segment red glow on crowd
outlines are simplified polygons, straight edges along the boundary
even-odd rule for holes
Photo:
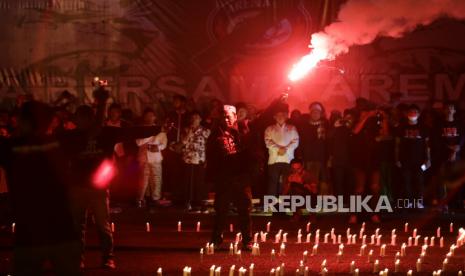
[[[107,187],[112,179],[113,179],[116,173],[116,171],[113,163],[111,160],[105,159],[100,165],[97,169],[93,176],[92,182],[94,187],[99,189],[103,189]]]

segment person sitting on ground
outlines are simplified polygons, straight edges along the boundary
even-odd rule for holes
[[[317,180],[315,176],[308,171],[304,169],[303,162],[301,159],[293,159],[290,164],[291,164],[291,169],[288,175],[285,177],[282,194],[284,195],[299,196],[312,196],[312,205],[314,205],[316,198],[313,197],[317,195]],[[301,209],[295,211],[293,215],[293,220],[298,221],[301,215]]]

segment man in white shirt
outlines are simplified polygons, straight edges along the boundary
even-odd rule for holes
[[[282,179],[289,171],[291,159],[294,159],[294,152],[299,144],[299,136],[295,126],[287,124],[286,122],[288,118],[288,105],[284,105],[276,109],[274,117],[276,124],[269,126],[265,131],[265,143],[269,153],[268,166],[268,182],[267,195],[279,195],[282,191]]]

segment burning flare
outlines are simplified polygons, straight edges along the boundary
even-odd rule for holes
[[[296,81],[302,78],[311,70],[322,60],[329,58],[329,54],[327,48],[327,43],[325,43],[325,37],[315,33],[312,37],[311,45],[308,47],[313,48],[312,52],[302,57],[299,62],[293,65],[292,69],[288,76],[289,80]]]

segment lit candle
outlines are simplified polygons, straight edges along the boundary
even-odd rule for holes
[[[380,228],[376,228],[375,233],[375,237],[378,237],[379,235]]]
[[[200,250],[200,260],[202,263],[204,254],[204,250],[202,247]]]
[[[312,251],[312,255],[317,255],[318,249],[318,244],[315,244],[313,247]]]
[[[229,272],[229,276],[234,276],[235,270],[235,265],[232,265],[230,268]]]
[[[270,232],[271,222],[267,222],[266,227],[266,232]]]
[[[406,256],[406,245],[404,242],[401,247],[401,251],[400,254],[402,257]]]
[[[111,226],[111,232],[114,233],[115,231],[115,225],[112,221]]]
[[[369,263],[370,261],[371,263],[371,259],[373,254],[373,250],[370,250],[368,254],[368,259],[367,257]]]
[[[425,237],[424,240],[424,245],[428,245],[428,237]]]
[[[341,244],[339,246],[339,252],[343,252],[344,248],[344,246],[345,245]]]
[[[328,243],[329,234],[327,232],[324,236],[324,243]]]
[[[279,233],[275,235],[275,243],[280,243],[281,236]]]
[[[391,245],[394,246],[396,245],[396,235],[395,234],[391,236]]]
[[[354,271],[354,276],[359,276],[359,270],[357,267]]]
[[[304,276],[308,276],[309,274],[309,268],[306,266],[304,270]]]
[[[326,267],[322,269],[321,274],[322,276],[326,276],[328,273],[328,271]]]
[[[453,231],[453,227],[454,229],[453,224],[454,223],[450,223],[450,233],[454,232]]]
[[[297,274],[300,274],[300,272],[303,272],[304,268],[304,261],[302,260],[300,260],[299,265],[299,269],[297,269]]]
[[[11,225],[11,232],[14,233],[15,233],[15,229],[16,225],[14,221]]]
[[[438,227],[436,231],[436,237],[439,237],[437,238],[441,237],[441,227]]]
[[[398,259],[396,259],[395,263],[395,267],[394,272],[396,273],[400,272],[400,260]]]
[[[323,270],[326,266],[326,259],[324,259],[321,264],[321,270]]]
[[[210,267],[210,271],[209,276],[214,276],[215,269],[215,265],[213,265]]]
[[[417,231],[416,227],[413,231],[413,235],[412,233],[413,238],[416,238],[417,236]]]
[[[393,229],[391,232],[391,236],[396,234],[396,229]]]
[[[418,246],[418,242],[420,237],[422,236],[419,235],[415,237],[414,240],[414,246]]]
[[[270,276],[275,276],[275,268],[272,268],[270,271]]]
[[[408,246],[411,247],[412,245],[412,237],[409,237],[408,240]]]
[[[229,229],[231,233],[234,232],[234,225],[231,223],[230,222]]]
[[[366,243],[366,235],[363,235],[362,240],[362,245],[365,245]]]
[[[311,237],[312,234],[310,233],[308,233],[306,237],[306,243],[310,243]]]
[[[343,254],[340,250],[337,254],[337,262],[340,262],[341,258]]]
[[[310,232],[310,228],[311,224],[309,221],[306,226],[306,232]]]
[[[238,243],[234,243],[233,251],[235,255],[236,254],[238,250]]]
[[[463,275],[462,271],[459,271],[458,274],[458,276],[462,276]]]
[[[430,246],[435,246],[435,237],[431,237],[430,242]]]
[[[354,273],[355,267],[355,261],[351,261],[350,266],[350,273]]]
[[[299,245],[302,241],[302,234],[298,234],[297,237],[297,242]]]
[[[413,275],[413,271],[412,270],[408,270],[407,275],[408,276],[412,276]]]
[[[280,255],[283,256],[285,255],[285,245],[283,242],[280,246]]]
[[[177,230],[179,232],[183,231],[182,230],[181,221],[178,221]]]
[[[334,239],[335,239],[336,235],[335,234],[335,228],[331,228],[331,233],[330,231],[331,235],[331,238]]]
[[[428,245],[423,245],[421,251],[421,253],[425,253],[426,254],[427,249]]]
[[[442,236],[440,239],[440,248],[443,248],[444,246],[444,239]]]
[[[423,262],[426,255],[423,251],[420,255],[420,260]]]
[[[353,235],[352,236],[352,242],[350,243],[355,244],[356,244],[356,239],[357,235],[355,234]]]
[[[319,240],[320,236],[319,237],[319,233],[317,230],[315,237],[315,244],[319,244]]]
[[[183,272],[183,276],[190,276],[191,274],[191,267],[186,267],[188,266],[184,267]]]
[[[276,254],[274,249],[272,249],[271,252],[271,258],[274,259]]]
[[[267,234],[269,233],[266,233],[260,232],[261,238],[261,242],[266,242],[267,238]]]
[[[380,248],[380,255],[381,257],[385,256],[385,252],[386,246],[384,243]]]
[[[150,232],[151,230],[150,223],[148,222],[146,222],[146,232]]]
[[[221,267],[217,267],[215,270],[215,276],[220,276],[221,274]]]
[[[360,256],[363,256],[366,248],[366,246],[364,243],[360,248]]]
[[[381,241],[382,235],[378,235],[380,236],[377,236],[377,246],[380,246],[381,245]]]
[[[337,236],[338,242],[338,243],[342,243],[342,236],[340,235]]]
[[[210,244],[209,249],[209,254],[214,254],[214,244],[212,244],[214,243]]]
[[[236,235],[235,242],[238,243],[241,241],[241,233],[237,233]]]
[[[308,252],[306,249],[303,253],[303,261],[306,262],[307,262],[308,256]]]
[[[448,262],[448,258],[445,258],[442,265],[442,270],[445,271],[446,271]]]
[[[347,228],[346,233],[346,234],[347,239],[350,235],[350,231],[351,233],[350,228]]]
[[[286,243],[287,241],[287,237],[288,233],[284,233],[283,236],[283,242]]]
[[[416,268],[417,272],[421,272],[421,263],[422,265],[421,259],[417,259],[416,266]]]
[[[239,276],[245,276],[246,270],[245,268],[241,267],[239,269]]]
[[[283,276],[285,273],[285,264],[283,263],[281,263],[280,270],[280,274],[281,272],[280,276]]]
[[[405,223],[404,228],[404,232],[407,233],[408,231],[408,223]]]
[[[198,221],[196,227],[196,232],[200,232],[200,225],[201,227],[200,221]]]
[[[254,274],[254,265],[252,262],[249,267],[249,276],[253,276]]]
[[[258,242],[258,237],[259,233],[258,232],[254,234],[253,242],[256,243]]]
[[[373,273],[378,273],[379,271],[379,260],[375,260],[373,267]]]
[[[346,238],[347,238],[347,244],[350,245],[352,240],[352,235],[349,234]]]
[[[452,257],[453,256],[454,256],[456,246],[454,244],[452,245],[451,245],[449,253],[450,251]]]
[[[371,245],[374,245],[375,243],[375,235],[371,235]]]
[[[234,247],[232,243],[230,243],[229,251],[229,255],[233,255],[235,252]]]
[[[240,260],[241,260],[241,250],[237,250],[236,255],[237,259]]]
[[[396,252],[395,257],[395,259],[399,259],[401,255],[400,256],[400,252]]]

